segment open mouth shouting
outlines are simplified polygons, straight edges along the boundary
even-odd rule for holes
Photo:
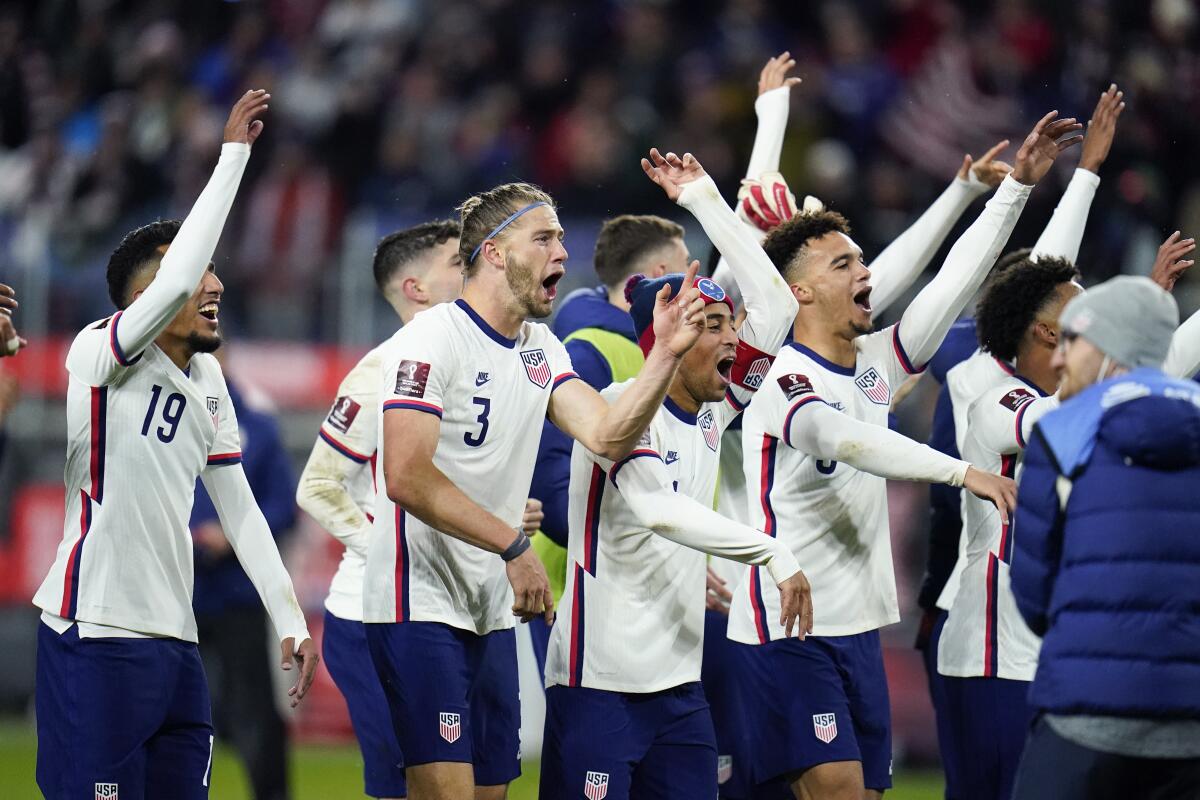
[[[565,270],[558,269],[543,280],[541,286],[546,295],[547,299],[551,301],[554,300],[557,294],[557,284],[565,274]]]
[[[214,328],[218,325],[219,305],[219,301],[213,300],[209,300],[199,306],[198,312],[200,316],[209,322]]]
[[[720,359],[717,363],[717,372],[723,384],[728,387],[731,383],[731,379],[732,368],[735,362],[735,355],[730,355]]]
[[[853,301],[856,307],[864,313],[870,315],[872,308],[870,301],[871,287],[868,285],[854,294]]]

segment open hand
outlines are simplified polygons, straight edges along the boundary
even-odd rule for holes
[[[717,574],[712,568],[708,566],[706,577],[706,608],[727,615],[732,598],[732,593],[727,587],[726,581]]]
[[[311,638],[306,638],[296,647],[294,637],[287,637],[281,641],[282,659],[281,668],[286,671],[291,671],[293,662],[300,666],[300,674],[295,685],[288,690],[288,695],[291,700],[291,707],[295,708],[305,696],[313,681],[320,658],[316,645]]]
[[[513,614],[525,622],[543,614],[548,625],[554,621],[554,600],[545,568],[533,549],[529,548],[523,553],[505,564],[506,572],[514,593]]]
[[[1194,264],[1194,260],[1188,259],[1184,261],[1183,257],[1196,249],[1195,238],[1180,239],[1181,231],[1175,231],[1160,246],[1150,276],[1152,280],[1166,291],[1171,292],[1178,278],[1189,268]]]
[[[252,145],[261,133],[265,124],[258,118],[268,109],[267,101],[272,97],[264,89],[248,90],[234,105],[224,129],[223,143],[241,143]]]
[[[680,358],[695,344],[705,327],[705,301],[694,284],[699,268],[699,262],[693,259],[682,282],[680,296],[671,298],[671,287],[665,284],[657,293],[653,318],[653,328],[655,336],[655,349],[665,346],[674,358]]]
[[[1122,92],[1118,90],[1114,82],[1106,91],[1102,93],[1089,121],[1084,139],[1079,167],[1097,173],[1108,156],[1115,133],[1117,121],[1125,106]]]
[[[997,187],[1008,174],[1012,172],[1013,167],[1005,162],[996,160],[997,155],[1009,146],[1009,140],[1005,139],[996,144],[977,160],[973,160],[969,154],[964,156],[964,161],[956,176],[960,180],[967,180],[972,176],[978,181],[992,188]]]
[[[1012,174],[1014,179],[1025,185],[1035,185],[1048,171],[1056,158],[1062,151],[1083,141],[1083,136],[1075,135],[1060,139],[1066,134],[1082,129],[1082,125],[1073,118],[1057,119],[1058,111],[1052,111],[1039,120],[1019,148]]]
[[[652,148],[649,153],[649,159],[645,158],[641,159],[641,165],[647,176],[664,190],[671,201],[677,202],[683,186],[704,177],[706,173],[698,161],[688,152],[681,158],[671,151],[664,157],[656,148]]]
[[[801,77],[788,77],[787,72],[794,67],[796,62],[790,55],[788,50],[767,61],[760,73],[758,84],[758,96],[762,95],[777,88],[786,87],[790,88],[801,83]]]
[[[973,494],[981,499],[992,502],[998,510],[1002,524],[1008,524],[1016,506],[1017,488],[1016,484],[1011,478],[979,470],[972,466],[969,467],[964,480],[964,487]]]
[[[785,636],[791,638],[794,628],[800,640],[813,631],[813,611],[810,584],[801,570],[777,585],[780,592],[781,610],[780,623],[785,629]]]

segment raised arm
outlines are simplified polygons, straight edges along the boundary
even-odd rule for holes
[[[693,284],[700,264],[693,260],[682,284],[687,289],[677,298],[670,297],[670,287],[664,286],[657,296],[653,320],[654,344],[635,380],[610,407],[597,391],[580,380],[571,380],[558,387],[551,396],[547,414],[556,426],[594,453],[611,460],[619,460],[631,451],[650,423],[678,369],[683,354],[693,346],[702,331],[705,319],[703,299]]]
[[[1057,120],[1057,112],[1050,112],[1039,121],[1019,149],[1013,171],[1006,177],[979,217],[957,241],[947,257],[945,264],[905,311],[898,332],[901,343],[911,362],[919,368],[933,356],[950,327],[982,283],[1005,245],[1033,187],[1046,173],[1060,152],[1082,140],[1081,136],[1071,136],[1059,141],[1059,137],[1081,128],[1072,118]]]
[[[221,155],[213,174],[164,255],[154,280],[121,314],[114,335],[121,352],[129,359],[136,358],[162,331],[196,289],[211,260],[233,202],[253,144],[264,125],[258,118],[266,109],[270,96],[263,89],[246,92],[235,104],[225,127]]]
[[[1100,181],[1099,171],[1110,150],[1119,116],[1124,108],[1123,95],[1113,83],[1106,92],[1102,93],[1087,126],[1079,165],[1045,229],[1034,246],[1032,257],[1049,256],[1065,258],[1076,264],[1090,208]]]
[[[787,73],[795,66],[795,61],[787,50],[779,55],[769,59],[760,72],[755,110],[758,122],[755,139],[745,177],[752,180],[764,173],[778,171],[789,111],[791,89],[802,81],[799,77],[788,77]]]
[[[953,181],[924,213],[907,229],[884,249],[871,263],[871,292],[872,319],[877,318],[908,290],[925,269],[961,216],[976,198],[997,187],[1013,168],[995,157],[1010,143],[1003,139],[976,161],[968,154]]]
[[[210,466],[200,475],[217,511],[223,529],[240,563],[258,592],[281,641],[284,670],[290,670],[293,659],[300,665],[300,674],[296,683],[289,691],[294,707],[304,697],[313,679],[319,658],[316,647],[311,639],[290,578],[284,566],[266,520],[256,503],[241,465],[237,463],[223,466]]]
[[[739,338],[758,350],[774,354],[793,324],[798,305],[789,288],[753,234],[724,203],[714,182],[689,152],[681,158],[673,153],[662,156],[657,149],[651,149],[648,159],[643,159],[643,167],[648,177],[663,189],[670,199],[686,209],[699,221],[710,240],[724,256],[740,289],[747,316],[739,330]]]
[[[752,565],[765,566],[781,590],[781,623],[790,637],[794,623],[799,622],[800,638],[812,630],[812,608],[809,584],[791,552],[781,541],[721,515],[690,497],[676,493],[661,458],[631,458],[617,463],[610,470],[610,478],[643,526],[658,535],[695,550]]]

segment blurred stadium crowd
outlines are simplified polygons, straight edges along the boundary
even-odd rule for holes
[[[234,332],[255,337],[354,342],[340,316],[374,301],[364,259],[351,257],[347,231],[360,224],[371,234],[433,215],[446,216],[469,191],[516,178],[539,182],[557,198],[576,242],[570,266],[575,282],[590,282],[588,234],[606,214],[667,210],[635,163],[651,142],[694,151],[732,198],[753,138],[754,77],[767,56],[790,48],[804,83],[794,91],[781,169],[798,192],[816,194],[860,223],[855,235],[870,255],[892,239],[948,180],[963,154],[1025,129],[1033,111],[1051,107],[1085,118],[1098,91],[1117,76],[1132,110],[1111,154],[1079,262],[1089,280],[1148,269],[1164,231],[1200,229],[1200,163],[1191,157],[1200,141],[1200,68],[1196,6],[1187,0],[1036,3],[1029,0],[875,0],[817,3],[701,0],[648,2],[545,0],[276,0],[196,3],[185,0],[44,0],[0,5],[0,265],[22,295],[26,333],[71,332],[107,312],[102,268],[120,233],[153,217],[181,215],[202,186],[217,150],[224,110],[246,86],[266,86],[273,93],[272,127],[250,169],[218,258]],[[1058,195],[1038,193],[1012,241],[1030,244]],[[348,269],[364,273],[361,280],[339,280]],[[1060,184],[1073,164],[1061,164]]]

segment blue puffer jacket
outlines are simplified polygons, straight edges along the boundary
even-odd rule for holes
[[[1032,706],[1051,713],[1149,717],[1200,717],[1200,386],[1168,377],[1156,370],[1142,369],[1089,388],[1040,420],[1026,452],[1017,508],[1011,577],[1016,603],[1033,631],[1045,637],[1030,698]]]

